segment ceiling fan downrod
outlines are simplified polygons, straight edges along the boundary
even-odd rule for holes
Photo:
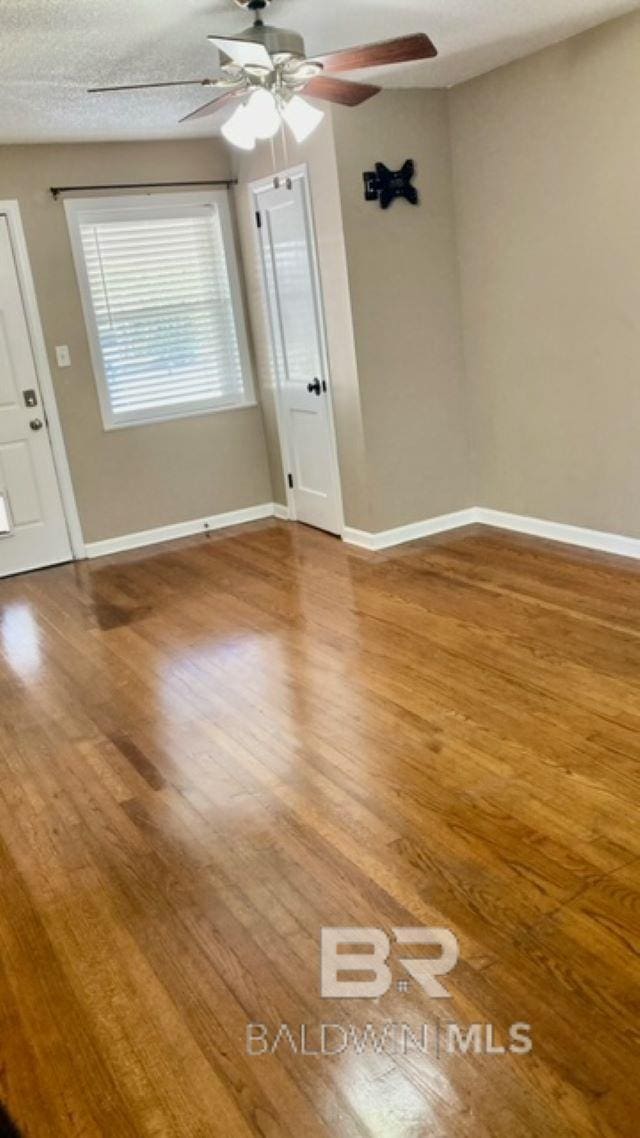
[[[254,26],[261,26],[263,22],[261,13],[267,8],[271,0],[235,0],[235,2],[238,6],[253,12],[255,16]]]

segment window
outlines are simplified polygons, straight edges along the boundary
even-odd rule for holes
[[[111,428],[245,405],[254,401],[245,327],[226,192],[70,200],[65,204],[105,428]]]

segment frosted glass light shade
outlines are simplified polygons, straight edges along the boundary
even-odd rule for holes
[[[247,103],[240,106],[222,128],[222,133],[225,139],[234,146],[247,151],[253,150],[257,140],[267,140],[273,138],[278,132],[283,121],[287,123],[298,143],[303,143],[318,126],[324,117],[324,113],[299,96],[294,94],[286,103],[281,95],[276,99],[270,90],[261,87],[253,91]]]
[[[233,145],[240,149],[248,151],[255,149],[255,134],[252,126],[251,117],[245,105],[239,107],[226,123],[222,126],[221,131],[224,138]]]
[[[281,120],[275,99],[272,93],[266,89],[260,88],[252,94],[247,105],[247,112],[254,136],[259,139],[266,140],[274,137],[280,128]]]
[[[296,94],[288,103],[282,113],[295,138],[298,143],[303,143],[318,126],[324,117],[324,112],[318,109]]]

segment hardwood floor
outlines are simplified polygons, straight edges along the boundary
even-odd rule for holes
[[[462,531],[378,555],[363,553],[305,527],[270,523],[0,582],[0,1097],[29,1138],[362,1138],[634,1138],[638,1133],[638,951],[640,924],[640,565],[482,529]],[[393,986],[378,999],[321,999],[319,949],[322,926],[443,926],[459,937],[460,962],[443,980],[451,998],[428,998],[392,955]],[[513,1023],[531,1024],[530,1054],[460,1053],[441,1044],[448,1023],[490,1025],[502,1045]],[[335,1056],[297,1055],[286,1040],[265,1055],[247,1054],[247,1024],[266,1024],[270,1045],[283,1022],[316,1050],[322,1023],[346,1049]],[[440,1043],[434,1048],[360,1047],[364,1027],[427,1023]]]

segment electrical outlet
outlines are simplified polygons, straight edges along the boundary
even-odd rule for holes
[[[71,366],[71,361],[69,349],[67,345],[61,345],[55,347],[56,358],[58,367],[63,368]]]

